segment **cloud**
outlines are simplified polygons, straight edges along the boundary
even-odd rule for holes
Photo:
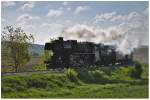
[[[139,19],[140,14],[134,11],[132,12],[128,13],[130,14],[124,15],[117,15],[112,17],[110,21],[131,21],[131,18],[133,21],[133,19],[136,20],[137,20],[138,17]],[[134,18],[135,18],[136,19],[134,19]]]
[[[59,9],[62,13],[64,9],[65,12],[65,10],[69,11],[73,8],[69,7],[61,7],[63,6],[59,7],[58,11]]]
[[[113,21],[111,22],[116,21],[125,21],[125,16],[121,15],[118,15],[114,17],[109,21]]]
[[[19,26],[27,30],[30,28],[31,29],[35,29],[35,27],[33,23],[34,20],[38,20],[41,18],[37,16],[32,16],[28,14],[24,14],[20,16],[16,19],[17,23],[17,26]]]
[[[76,8],[74,13],[77,14],[78,14],[89,9],[89,7],[85,6],[79,6]]]
[[[66,1],[61,4],[64,6],[68,5],[68,2]]]
[[[41,18],[37,16],[33,16],[35,17],[28,15],[30,14],[24,14],[20,16],[17,18],[18,23],[19,22],[22,21],[28,22],[27,21],[40,19]]]
[[[63,11],[61,10],[56,10],[50,9],[48,13],[47,14],[48,17],[58,17],[63,15]]]
[[[124,15],[117,15],[115,12],[103,14],[98,17],[96,17],[100,20],[97,22],[102,21],[107,22],[107,24],[112,22],[110,21],[119,21],[119,23],[103,28],[100,26],[96,25],[76,24],[72,26],[70,26],[63,30],[61,36],[62,36],[66,39],[75,39],[79,41],[88,41],[97,43],[101,43],[115,45],[117,46],[117,51],[119,51],[123,53],[124,54],[128,54],[136,48],[147,43],[148,43],[148,12],[146,13],[139,13],[134,11]]]
[[[41,28],[43,30],[44,29],[46,33],[53,34],[53,35],[56,34],[54,35],[58,34],[57,35],[61,32],[64,27],[64,25],[57,23],[47,23],[45,22],[41,24],[39,28]],[[56,37],[54,36],[49,36],[52,37]]]
[[[2,18],[1,20],[2,22],[6,22],[6,19]]]
[[[149,7],[147,7],[143,12],[143,14],[148,14],[149,10]]]
[[[62,24],[52,23],[44,23],[46,22],[43,23],[39,26],[43,28],[44,27],[51,27],[54,28],[52,27],[62,28],[64,26]]]
[[[68,7],[67,10],[70,11],[71,9],[71,7]]]
[[[95,19],[95,23],[102,22],[107,22],[105,21],[109,22],[107,21],[114,22],[121,22],[122,24],[122,22],[134,20],[135,21],[136,19],[137,21],[139,17],[140,18],[141,15],[138,13],[134,11],[132,12],[131,12],[128,14],[123,15],[119,14],[118,14],[115,12],[105,13],[101,14],[97,14],[94,19]]]
[[[59,34],[62,30],[64,26],[65,25],[63,25],[59,23],[51,23],[43,22],[42,24],[41,22],[41,26],[40,24],[37,30],[36,28],[36,34],[37,32],[36,37],[36,42],[42,44],[46,42],[50,41],[50,38],[56,38],[60,35]]]
[[[16,4],[14,1],[2,1],[2,7],[6,7],[13,6]]]
[[[106,21],[112,18],[114,18],[112,17],[116,15],[116,12],[112,12],[110,13],[97,14],[95,17],[95,22],[98,23],[96,22],[101,22]]]
[[[25,5],[23,5],[18,9],[16,10],[19,11],[24,11],[22,12],[27,11],[31,11],[32,9],[33,7],[34,9],[35,3],[34,2],[28,1],[23,4]]]

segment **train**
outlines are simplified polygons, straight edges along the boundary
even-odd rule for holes
[[[50,56],[46,58],[45,62],[47,69],[54,68],[68,68],[72,67],[74,68],[83,67],[85,68],[93,66],[103,66],[103,67],[119,65],[128,65],[133,63],[133,53],[129,54],[123,54],[120,52],[116,50],[116,46],[112,45],[105,45],[102,43],[97,44],[92,42],[86,42],[88,41],[83,42],[79,42],[76,40],[63,40],[63,37],[59,37],[59,38],[50,42],[45,43],[44,51],[45,49],[46,54],[46,56]],[[47,53],[50,52],[54,53],[51,56]]]

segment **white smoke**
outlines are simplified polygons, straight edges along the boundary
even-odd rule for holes
[[[98,43],[103,43],[112,44],[117,46],[117,50],[122,52],[124,54],[128,54],[132,52],[134,48],[136,48],[141,45],[148,42],[148,14],[144,12],[145,13],[142,13],[132,12],[127,15],[117,15],[113,17],[109,20],[111,21],[115,19],[115,21],[119,18],[118,20],[121,20],[119,24],[105,28],[101,28],[100,26],[91,25],[91,26],[83,24],[77,24],[73,26],[71,26],[63,30],[62,34],[61,34],[64,38],[65,39],[75,39],[79,41],[88,41]],[[121,16],[123,17],[120,17]]]

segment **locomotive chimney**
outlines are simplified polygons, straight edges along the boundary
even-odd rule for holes
[[[63,41],[63,37],[59,37],[59,40],[62,41]]]

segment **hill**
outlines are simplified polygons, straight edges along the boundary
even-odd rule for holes
[[[38,56],[42,53],[44,52],[44,45],[36,44],[31,44],[33,45],[29,47],[29,52],[34,56]]]

